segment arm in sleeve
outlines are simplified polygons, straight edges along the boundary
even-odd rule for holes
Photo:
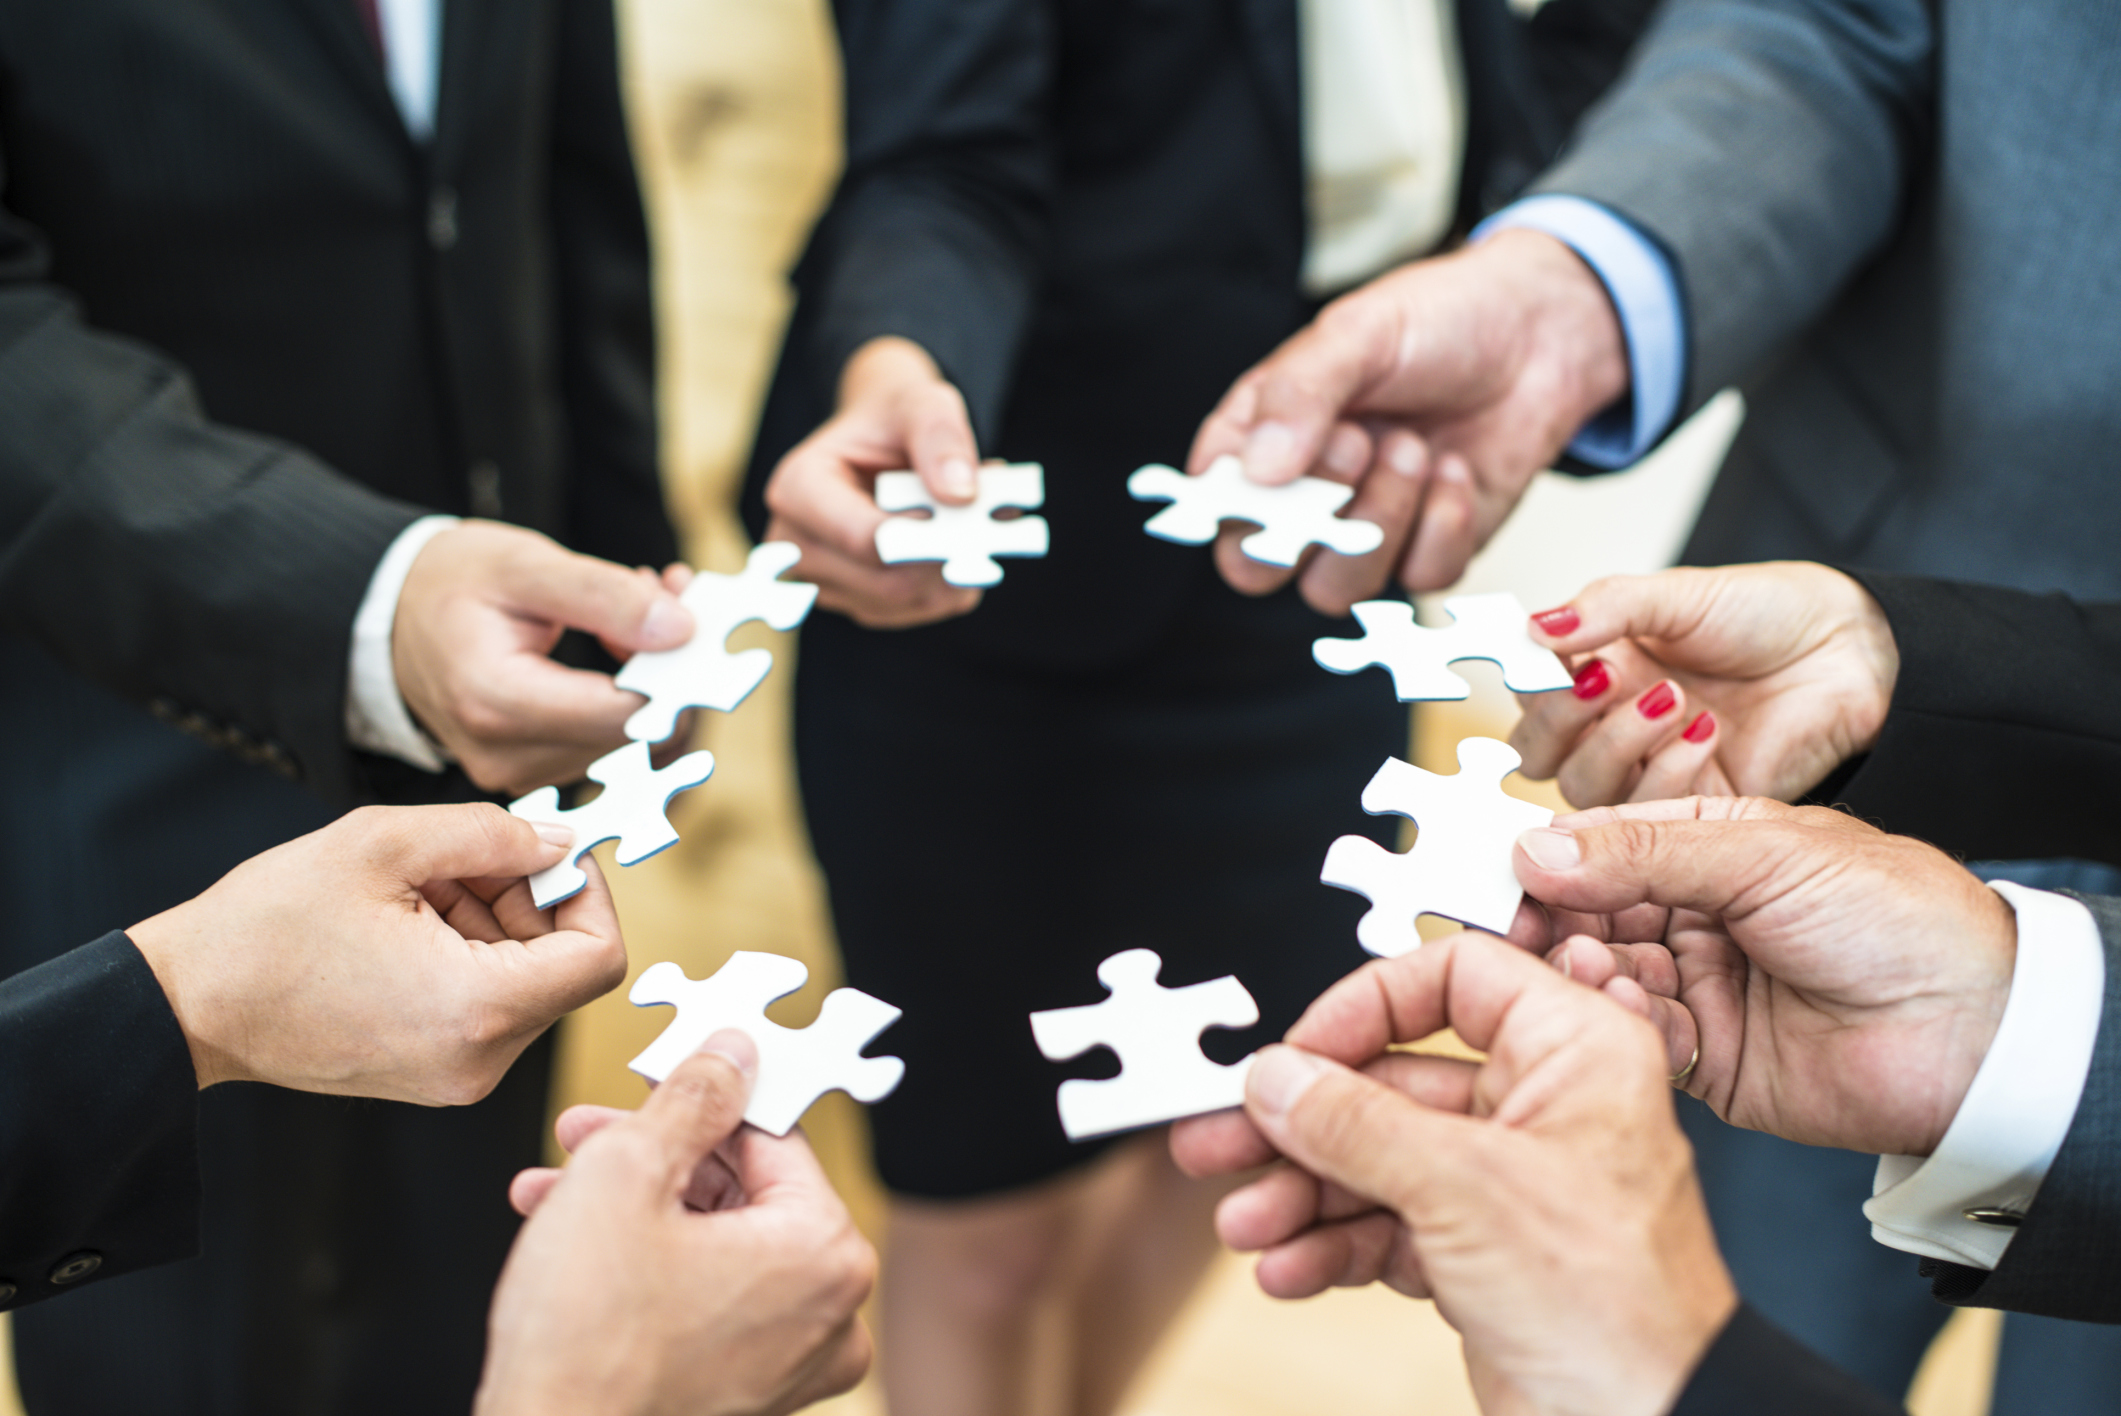
[[[359,777],[344,731],[351,625],[378,560],[419,511],[368,491],[290,446],[211,424],[181,370],[147,347],[88,328],[70,298],[46,281],[42,244],[29,228],[0,210],[0,628],[36,641],[73,671],[168,716],[217,721],[232,744],[335,801],[354,796]]]
[[[85,1283],[194,1255],[200,1247],[196,1077],[184,1035],[145,959],[124,934],[115,932],[0,983],[0,1310],[39,1301]]]
[[[1811,1416],[1903,1416],[1903,1407],[1846,1373],[1763,1317],[1752,1306],[1741,1303],[1685,1386],[1668,1416],[1783,1416],[1801,1412]]]
[[[1647,234],[1675,263],[1688,320],[1684,415],[1723,387],[1738,381],[1823,312],[1849,278],[1888,241],[1898,224],[1933,123],[1935,39],[1932,7],[1919,0],[1675,0],[1658,19],[1622,82],[1585,120],[1567,154],[1535,184],[1536,191],[1579,196],[1607,208]]]
[[[806,307],[797,351],[823,387],[834,388],[845,360],[870,339],[896,334],[922,346],[964,395],[979,436],[992,437],[1041,275],[1055,167],[1048,122],[1055,44],[1049,7],[1016,0],[839,0],[836,11],[845,66],[846,168],[796,276]]]
[[[624,565],[663,567],[679,555],[661,486],[656,405],[656,357],[650,241],[630,143],[611,0],[564,0],[560,11],[551,148],[551,211],[557,291],[559,371],[566,416],[570,546]]]

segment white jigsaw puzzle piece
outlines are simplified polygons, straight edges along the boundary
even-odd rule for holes
[[[1443,602],[1454,623],[1441,629],[1417,624],[1412,605],[1400,600],[1357,602],[1351,611],[1366,633],[1358,639],[1325,637],[1313,642],[1314,659],[1323,667],[1338,674],[1353,674],[1374,665],[1388,669],[1400,702],[1467,699],[1472,685],[1447,665],[1466,659],[1489,659],[1501,668],[1506,686],[1514,693],[1544,692],[1570,687],[1574,679],[1557,655],[1534,642],[1527,631],[1529,617],[1513,593],[1454,596]]]
[[[1059,1085],[1058,1106],[1064,1131],[1073,1140],[1088,1139],[1241,1105],[1251,1057],[1226,1065],[1210,1061],[1200,1050],[1200,1037],[1208,1027],[1245,1027],[1259,1022],[1257,1003],[1234,975],[1171,990],[1158,983],[1161,956],[1144,948],[1112,955],[1099,966],[1098,977],[1112,996],[1098,1004],[1031,1013],[1035,1041],[1048,1060],[1066,1061],[1096,1046],[1108,1046],[1119,1056],[1123,1071],[1112,1079],[1069,1079]]]
[[[816,585],[777,579],[799,562],[801,551],[793,542],[765,542],[751,549],[744,570],[736,575],[699,571],[679,598],[695,619],[694,637],[674,649],[636,654],[617,672],[616,685],[649,698],[626,722],[625,731],[633,739],[659,743],[674,733],[679,715],[692,706],[732,712],[766,676],[774,662],[771,650],[755,648],[732,654],[724,645],[731,631],[755,619],[783,632],[794,628],[806,618],[819,593]]]
[[[673,1005],[678,1017],[628,1066],[649,1081],[659,1082],[718,1031],[734,1027],[750,1037],[758,1051],[758,1067],[744,1120],[779,1137],[788,1134],[812,1103],[829,1090],[843,1090],[862,1103],[873,1103],[892,1093],[904,1075],[904,1061],[895,1057],[864,1057],[861,1050],[901,1016],[901,1010],[856,989],[840,988],[827,995],[817,1019],[808,1027],[793,1030],[764,1018],[765,1007],[804,986],[809,971],[800,961],[762,952],[738,951],[707,980],[692,980],[676,962],[659,962],[640,974],[628,996],[636,1007]]]
[[[1370,521],[1340,517],[1336,514],[1353,496],[1353,487],[1309,475],[1280,486],[1264,486],[1247,479],[1236,455],[1217,457],[1202,474],[1194,478],[1166,465],[1151,464],[1131,474],[1127,489],[1136,500],[1169,500],[1172,504],[1152,517],[1143,528],[1154,537],[1186,544],[1203,544],[1215,538],[1222,520],[1250,521],[1263,528],[1240,541],[1241,550],[1252,559],[1279,566],[1294,566],[1309,543],[1318,542],[1343,555],[1363,555],[1382,545],[1383,529]]]
[[[1511,866],[1511,851],[1519,833],[1551,822],[1552,810],[1505,795],[1499,783],[1522,764],[1519,754],[1504,742],[1473,736],[1458,743],[1459,773],[1446,777],[1389,757],[1365,788],[1361,804],[1370,815],[1397,814],[1413,818],[1419,829],[1414,846],[1405,853],[1394,853],[1365,836],[1343,836],[1332,844],[1320,875],[1322,882],[1366,896],[1373,905],[1358,925],[1358,941],[1371,954],[1392,958],[1420,947],[1415,917],[1428,912],[1500,934],[1512,925],[1523,893]]]
[[[944,506],[933,499],[915,471],[884,472],[877,477],[875,495],[879,508],[888,512],[929,511],[929,517],[893,516],[877,527],[875,542],[880,559],[887,564],[941,560],[943,579],[953,585],[978,589],[998,584],[1004,574],[994,556],[1041,557],[1048,552],[1049,528],[1043,517],[1025,515],[1005,520],[994,519],[993,513],[1001,508],[1034,509],[1043,504],[1043,472],[1040,463],[979,467],[977,496],[970,505]]]
[[[557,788],[546,786],[510,804],[509,812],[527,821],[564,823],[575,830],[574,842],[561,862],[529,876],[535,906],[541,910],[568,898],[586,887],[586,876],[577,863],[580,856],[606,840],[619,840],[618,865],[631,866],[677,843],[679,836],[666,817],[667,805],[676,795],[707,780],[715,768],[711,752],[693,751],[660,770],[653,767],[649,743],[634,740],[593,762],[585,775],[606,788],[595,800],[583,806],[561,810]]]

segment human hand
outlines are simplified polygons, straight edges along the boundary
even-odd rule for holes
[[[551,912],[535,910],[525,876],[559,861],[574,833],[567,827],[523,822],[490,803],[397,808],[367,807],[241,864],[201,895],[127,930],[161,985],[185,1034],[201,1088],[236,1079],[261,1081],[299,1090],[443,1105],[467,1104],[487,1094],[527,1045],[559,1017],[615,987],[624,977],[627,957],[610,896],[592,860],[583,860],[589,886]]]
[[[1197,474],[1219,455],[1240,454],[1248,477],[1273,486],[1307,473],[1357,486],[1342,515],[1377,522],[1387,533],[1380,549],[1356,558],[1317,550],[1294,571],[1253,561],[1237,547],[1246,530],[1226,525],[1217,542],[1216,562],[1231,586],[1250,594],[1271,593],[1295,575],[1305,600],[1323,613],[1342,614],[1356,601],[1375,597],[1396,572],[1407,588],[1423,592],[1452,584],[1517,502],[1534,473],[1550,465],[1585,422],[1628,389],[1626,349],[1617,314],[1597,277],[1566,245],[1541,233],[1514,229],[1450,255],[1412,263],[1345,295],[1238,380],[1199,429],[1187,468]]]
[[[1685,1088],[1729,1122],[1804,1143],[1892,1155],[1927,1156],[1943,1138],[1995,1036],[2011,988],[2016,950],[2016,917],[2008,903],[1941,851],[1909,838],[1891,836],[1843,813],[1748,798],[1698,798],[1591,810],[1522,835],[1513,858],[1519,879],[1550,915],[1545,939],[1555,963],[1649,1017],[1666,1033],[1670,1069],[1678,1074],[1700,1048]]]
[[[1573,661],[1577,682],[1572,692],[1522,696],[1524,714],[1510,737],[1530,778],[1554,777],[1567,800],[1583,807],[1693,795],[1799,797],[1845,761],[1875,745],[1898,678],[1899,653],[1885,612],[1858,582],[1823,565],[1784,562],[1601,579],[1559,608],[1533,616],[1533,637]]]
[[[799,1132],[778,1139],[741,1123],[758,1055],[748,1037],[726,1029],[670,1074],[637,1113],[577,1106],[561,1116],[557,1130],[574,1157],[565,1170],[535,1169],[517,1176],[510,1198],[527,1218],[493,1300],[486,1367],[475,1409],[479,1416],[529,1416],[540,1412],[747,1414],[788,1412],[850,1388],[868,1367],[871,1345],[856,1313],[874,1283],[875,1259]]]
[[[921,347],[900,337],[869,341],[850,358],[843,374],[837,413],[783,458],[767,485],[765,498],[771,517],[766,538],[794,542],[803,552],[795,574],[820,586],[819,604],[874,628],[908,627],[966,614],[980,602],[981,591],[947,584],[937,563],[885,564],[878,557],[874,535],[887,515],[875,505],[874,486],[879,472],[912,468],[938,502],[963,506],[976,497],[978,452],[963,399]]]
[[[624,722],[641,706],[641,696],[618,689],[609,675],[567,667],[548,656],[568,628],[593,633],[616,658],[683,645],[693,633],[693,618],[676,597],[691,575],[680,565],[659,575],[570,552],[537,532],[493,522],[468,521],[437,534],[416,557],[401,591],[392,633],[393,663],[398,689],[409,709],[483,790],[519,795],[542,785],[579,780],[589,763],[625,742]]]
[[[1231,1173],[1276,1153],[1288,1159],[1220,1203],[1217,1231],[1233,1249],[1262,1252],[1257,1278],[1268,1293],[1289,1298],[1382,1280],[1409,1296],[1434,1298],[1439,1313],[1463,1335],[1469,1376],[1485,1412],[1664,1413],[1736,1307],[1736,1293],[1716,1248],[1688,1147],[1673,1117],[1660,1038],[1622,1007],[1491,936],[1467,932],[1367,966],[1323,994],[1289,1032],[1289,1045],[1265,1048],[1252,1063],[1244,1111],[1179,1123],[1172,1152],[1189,1174]],[[1449,1027],[1487,1055],[1481,1062],[1387,1050]]]

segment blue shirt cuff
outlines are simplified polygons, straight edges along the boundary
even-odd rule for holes
[[[1616,307],[1628,349],[1632,398],[1615,403],[1584,426],[1568,447],[1573,455],[1596,468],[1622,468],[1640,459],[1668,430],[1680,406],[1685,365],[1685,332],[1679,288],[1671,264],[1661,249],[1633,225],[1606,208],[1583,198],[1561,194],[1542,194],[1518,201],[1482,222],[1471,235],[1476,242],[1503,229],[1519,228],[1541,231],[1569,245],[1596,273]]]

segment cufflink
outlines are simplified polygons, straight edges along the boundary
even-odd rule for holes
[[[2020,1226],[2024,1217],[2023,1212],[1997,1207],[1975,1207],[1962,1210],[1962,1217],[1970,1222],[2001,1228],[2015,1228]]]

